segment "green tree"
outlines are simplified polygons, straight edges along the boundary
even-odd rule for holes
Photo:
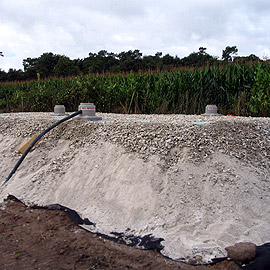
[[[6,72],[1,70],[1,67],[0,70],[0,81],[6,81],[7,77]],[[0,52],[0,56],[4,57],[3,52]]]
[[[20,69],[17,70],[15,69],[10,68],[8,71],[7,76],[8,81],[20,81],[24,80],[24,74],[22,70]]]
[[[244,64],[250,62],[261,62],[261,59],[257,56],[254,54],[252,54],[248,56],[235,56],[233,60],[233,61],[238,63],[240,64]]]
[[[169,67],[173,67],[174,65],[174,57],[168,54],[167,54],[163,56],[162,61],[163,64]]]
[[[127,52],[122,52],[118,54],[119,64],[120,70],[123,71],[135,71],[135,72],[142,68],[142,54],[138,49],[134,50],[135,51],[130,50]]]
[[[150,55],[146,56],[144,56],[142,60],[142,65],[144,70],[152,70],[156,69],[157,65],[156,67],[156,61],[155,57],[154,57]]]
[[[0,81],[3,81],[1,82],[5,81],[9,80],[8,79],[7,73],[3,70],[2,71],[0,67]]]
[[[185,57],[180,60],[180,64],[183,66],[201,66],[206,65],[209,63],[211,63],[217,60],[216,58],[206,53],[207,48],[201,47],[199,48],[199,52],[194,52],[189,55],[190,56]]]
[[[80,72],[79,68],[75,65],[75,62],[71,60],[67,57],[65,56],[61,56],[54,68],[53,73],[55,76],[60,77],[62,76],[63,77],[75,75],[78,75]]]
[[[236,46],[228,46],[223,50],[222,54],[222,58],[224,62],[232,62],[233,60],[233,59],[232,55],[237,54],[238,50]]]
[[[56,55],[50,52],[51,53],[43,53],[40,57],[36,58],[28,58],[23,60],[24,71],[26,72],[26,75],[28,79],[35,79],[37,73],[40,73],[41,78],[43,79],[52,75],[53,75],[53,70],[61,56],[60,55]]]
[[[39,58],[32,58],[28,57],[28,58],[23,60],[23,65],[25,73],[26,72],[30,69],[36,68],[35,67],[37,63],[38,59]]]
[[[260,58],[254,54],[250,54],[248,57],[249,60],[252,61],[260,61]]]
[[[208,54],[206,52],[207,48],[203,47],[200,47],[199,50],[199,54],[206,55],[204,54]]]

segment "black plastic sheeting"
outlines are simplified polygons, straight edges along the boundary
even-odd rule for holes
[[[109,240],[119,243],[132,247],[149,250],[156,250],[159,252],[165,247],[160,243],[165,240],[162,238],[156,238],[151,234],[143,236],[128,235],[124,233],[112,232],[108,235],[100,233],[94,233],[97,235]],[[244,266],[240,267],[245,270],[270,270],[270,243],[266,243],[256,247],[256,256],[254,260],[248,264]],[[64,212],[78,225],[90,225],[95,226],[96,224],[90,221],[88,218],[82,219],[76,211],[66,207],[59,204],[51,204],[53,205],[43,206],[34,205],[30,207],[34,209],[59,210]],[[214,262],[209,265],[213,265],[219,262],[227,259],[227,256],[222,258],[215,258],[211,260]],[[11,200],[16,201],[25,205],[24,203],[12,195],[8,195],[7,200]]]
[[[31,206],[31,208],[36,209],[56,210],[59,210],[65,212],[76,224],[81,225],[91,225],[95,226],[95,223],[93,223],[87,218],[83,219],[79,216],[77,212],[71,209],[66,207],[59,204],[53,204],[51,205],[45,206],[41,206],[35,205]]]
[[[162,238],[156,238],[150,234],[143,236],[127,235],[123,233],[113,232],[112,232],[108,235],[96,232],[95,234],[109,240],[126,245],[132,247],[149,250],[155,250],[160,251],[165,247],[161,245],[161,242],[165,240]],[[87,218],[83,219],[80,217],[76,211],[69,208],[61,205],[59,204],[51,204],[53,205],[43,206],[34,205],[30,207],[34,209],[58,210],[65,212],[76,224],[81,225],[90,225],[95,226],[96,224],[92,222]]]
[[[256,256],[254,260],[254,261],[243,267],[243,269],[248,270],[270,270],[270,243],[267,243],[256,247]]]
[[[99,233],[94,233],[97,235],[109,240],[132,247],[148,250],[155,250],[159,252],[165,247],[160,243],[165,240],[162,238],[157,238],[150,234],[143,236],[127,235],[129,234],[115,232],[111,232],[110,235]],[[257,246],[256,251],[256,256],[254,260],[250,263],[248,265],[242,266],[242,269],[249,270],[270,270],[270,243],[267,243],[260,246]],[[78,225],[91,225],[95,226],[96,224],[92,222],[87,219],[81,219],[77,212],[73,210],[58,204],[55,204],[47,206],[32,206],[32,208],[41,209],[56,210],[60,210],[66,212],[69,217]],[[214,262],[210,265],[213,265],[223,260],[227,260],[227,256],[222,258],[216,258],[212,260]]]
[[[148,234],[144,236],[138,236],[132,235],[134,234],[129,235],[122,233],[114,232],[110,232],[111,236],[99,233],[96,234],[106,239],[122,244],[124,244],[128,246],[147,250],[155,250],[159,252],[165,247],[160,243],[165,240],[162,238],[155,238],[152,234]]]

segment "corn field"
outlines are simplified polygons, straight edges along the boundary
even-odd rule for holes
[[[159,72],[116,74],[93,74],[64,78],[50,78],[45,80],[5,83],[0,84],[0,112],[23,111],[53,111],[54,105],[59,104],[65,105],[67,111],[76,111],[80,102],[94,102],[98,111],[103,112],[128,113],[160,113],[199,114],[203,113],[207,104],[216,104],[221,114],[229,114],[248,116],[270,116],[270,63],[264,62],[253,64],[233,64],[221,66],[212,66],[201,68],[187,69]]]

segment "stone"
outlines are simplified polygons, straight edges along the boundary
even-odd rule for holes
[[[243,264],[245,264],[251,261],[255,258],[256,254],[256,246],[254,243],[246,242],[240,242],[238,243],[237,243],[233,246],[226,247],[225,249],[227,252],[227,254],[228,258],[232,259]]]

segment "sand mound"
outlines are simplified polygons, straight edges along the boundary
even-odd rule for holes
[[[0,201],[10,193],[27,203],[43,205],[58,203],[75,210],[84,218],[89,218],[97,227],[89,226],[88,229],[108,234],[115,231],[138,235],[152,234],[165,239],[162,253],[174,259],[185,259],[189,257],[202,256],[204,261],[214,257],[226,256],[225,247],[240,241],[251,241],[258,245],[270,241],[269,233],[270,227],[269,203],[270,199],[270,154],[270,118],[231,118],[225,117],[207,118],[208,123],[201,125],[195,124],[203,119],[198,116],[130,116],[127,122],[124,116],[103,114],[102,117],[111,120],[96,123],[72,120],[56,128],[41,141],[27,157],[11,180],[0,190]],[[50,114],[5,114],[1,114],[0,147],[2,157],[0,161],[0,178],[4,181],[20,156],[16,151],[31,136],[47,127],[57,119],[51,119]]]

